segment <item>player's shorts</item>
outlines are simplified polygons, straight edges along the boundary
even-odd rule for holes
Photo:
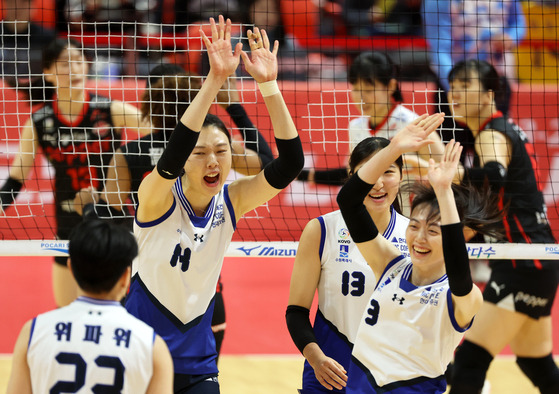
[[[178,374],[174,374],[174,394],[219,394],[220,392],[219,384],[217,374],[194,375]]]
[[[545,269],[541,270],[533,269],[517,269],[505,268],[504,265],[502,270],[498,267],[494,267],[483,294],[485,301],[492,303],[501,308],[515,312],[521,313],[535,319],[542,317],[550,316],[559,281],[559,269]]]

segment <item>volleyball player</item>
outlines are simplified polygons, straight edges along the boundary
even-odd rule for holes
[[[79,297],[69,305],[56,310],[41,314],[24,325],[14,348],[11,376],[8,385],[7,394],[91,392],[148,393],[159,394],[172,392],[172,361],[165,342],[146,324],[128,313],[118,302],[126,292],[129,284],[132,260],[138,255],[138,246],[133,235],[125,229],[110,223],[97,220],[77,224],[70,236],[68,265],[79,286]]]
[[[483,294],[484,302],[474,324],[456,353],[451,388],[451,394],[476,393],[482,389],[487,371],[492,360],[508,344],[517,358],[518,366],[542,393],[559,393],[559,369],[552,357],[552,325],[551,312],[559,281],[559,266],[555,260],[490,260],[492,272]],[[495,96],[501,90],[499,84],[500,78],[494,67],[485,61],[468,60],[457,63],[449,74],[450,87],[449,96],[454,116],[469,126],[475,138],[475,153],[473,167],[466,169],[462,180],[480,186],[488,181],[494,192],[501,197],[503,206],[508,207],[506,216],[502,223],[507,241],[517,243],[556,243],[546,216],[544,199],[538,184],[538,170],[533,148],[524,131],[497,110]]]
[[[181,118],[154,170],[143,180],[138,193],[139,201],[134,228],[140,247],[140,254],[133,267],[133,279],[125,307],[134,315],[151,325],[168,343],[174,363],[174,385],[176,393],[219,393],[219,384],[217,379],[216,352],[211,327],[215,290],[225,254],[238,221],[245,213],[272,199],[297,176],[303,165],[304,158],[301,143],[276,81],[278,44],[276,40],[272,51],[265,31],[249,31],[250,57],[242,51],[240,42],[232,51],[230,39],[231,22],[220,16],[218,24],[210,18],[212,41],[201,31],[210,62],[210,70],[200,90]],[[241,55],[245,67],[258,84],[269,112],[280,156],[255,176],[242,177],[225,186],[232,159],[228,129],[222,129],[214,116],[206,115],[216,95],[228,76],[237,69]]]
[[[348,377],[347,393],[373,393],[378,392],[405,393],[417,392],[428,393],[443,393],[446,387],[444,373],[453,353],[482,303],[481,291],[472,283],[464,234],[464,226],[476,231],[492,233],[500,218],[498,209],[489,209],[491,200],[470,190],[452,187],[462,148],[452,140],[446,147],[443,157],[438,165],[431,158],[428,176],[431,188],[418,182],[413,190],[415,196],[406,236],[410,257],[406,257],[388,240],[378,235],[378,229],[362,202],[384,171],[404,152],[417,150],[431,142],[426,137],[444,121],[441,113],[428,117],[422,116],[395,136],[387,147],[372,157],[342,188],[337,199],[345,222],[353,239],[378,280],[377,284],[362,318],[356,335]]]
[[[303,372],[303,387],[300,393],[345,392],[346,371],[349,367],[351,353],[358,325],[376,283],[374,274],[361,255],[349,234],[340,211],[336,210],[312,220],[306,226],[301,236],[291,278],[290,293],[286,316],[287,325],[294,342],[306,359]],[[405,233],[409,220],[397,212],[399,190],[402,177],[403,158],[399,157],[379,178],[363,201],[368,213],[373,218],[383,236],[399,248],[403,254],[408,255],[405,240]],[[368,137],[361,141],[353,150],[349,160],[350,174],[355,173],[372,155],[389,145],[389,140],[381,137]],[[309,318],[309,310],[318,288],[318,309],[312,328]]]
[[[60,239],[67,239],[71,229],[83,219],[75,212],[74,199],[77,192],[84,188],[102,189],[108,165],[119,142],[123,129],[135,129],[141,134],[147,134],[150,130],[141,120],[141,115],[137,107],[90,92],[85,88],[88,66],[79,44],[72,40],[56,39],[43,51],[42,66],[44,74],[45,86],[32,86],[33,102],[45,104],[33,111],[30,118],[25,124],[21,133],[19,151],[10,168],[9,177],[0,190],[1,207],[4,211],[14,200],[31,172],[37,152],[40,148],[54,168],[54,188],[56,224],[56,236]],[[75,281],[66,266],[66,258],[56,256],[53,268],[53,287],[56,306],[65,306],[75,299],[77,288]]]
[[[352,63],[348,72],[348,77],[351,88],[351,97],[354,104],[361,114],[358,118],[352,120],[349,125],[349,134],[350,152],[354,149],[359,142],[368,137],[375,136],[390,139],[402,128],[419,116],[417,114],[403,105],[403,97],[400,89],[398,71],[397,67],[385,53],[373,51],[361,53]],[[347,167],[327,170],[306,169],[301,172],[299,179],[322,184],[342,185],[347,178],[348,174]],[[438,160],[442,154],[444,148],[437,134],[433,133],[430,137],[435,143],[420,150],[420,158],[427,161],[432,157]],[[419,161],[417,155],[408,155],[404,157],[404,162],[410,175],[420,175],[418,166],[426,167],[426,163]]]

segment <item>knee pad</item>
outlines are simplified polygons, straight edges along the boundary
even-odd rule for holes
[[[559,368],[555,363],[551,354],[547,356],[539,358],[517,357],[516,362],[522,371],[540,391],[542,394],[553,393],[559,393]]]
[[[482,347],[466,340],[458,348],[455,355],[452,377],[450,394],[466,393],[479,393],[483,387],[488,368],[494,357]]]

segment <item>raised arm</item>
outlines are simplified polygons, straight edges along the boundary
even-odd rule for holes
[[[252,122],[241,103],[241,99],[237,87],[235,76],[230,76],[218,94],[217,99],[219,105],[226,110],[241,134],[243,142],[237,141],[233,141],[232,146],[233,159],[232,168],[238,172],[245,175],[255,175],[274,159],[270,146],[264,137]]]
[[[206,47],[210,63],[210,71],[200,90],[181,118],[171,137],[167,146],[155,168],[144,180],[141,184],[138,192],[139,206],[136,214],[138,219],[143,222],[155,220],[160,217],[172,206],[173,198],[171,190],[175,181],[180,175],[188,158],[195,146],[205,118],[219,90],[229,75],[235,71],[240,61],[239,56],[242,44],[238,43],[233,53],[231,45],[231,20],[226,20],[220,15],[218,24],[210,17],[212,41],[200,30],[201,35]]]
[[[278,70],[277,61],[277,55],[279,44],[276,40],[272,51],[266,31],[255,28],[254,32],[248,31],[250,45],[252,50],[251,57],[244,51],[240,52],[246,69],[258,84],[270,116],[279,156],[257,175],[253,177],[246,177],[233,182],[229,188],[231,199],[236,211],[241,215],[259,206],[268,201],[276,195],[297,177],[304,164],[304,156],[301,143],[294,123],[278,87],[276,79]]]
[[[394,161],[404,153],[418,150],[433,142],[428,137],[442,122],[444,118],[442,114],[436,114],[430,116],[424,115],[418,118],[401,130],[392,140],[388,146],[377,153],[362,166],[356,174],[352,176],[339,192],[337,199],[345,222],[353,239],[377,278],[381,277],[384,270],[388,263],[401,254],[399,250],[389,241],[378,235],[378,230],[362,202],[378,179]]]
[[[473,284],[469,266],[469,262],[462,225],[456,205],[453,191],[451,186],[457,170],[462,149],[461,145],[452,141],[447,144],[441,163],[435,163],[431,158],[428,176],[429,181],[435,192],[440,209],[441,223],[441,231],[445,266],[453,301],[456,321],[460,327],[467,327],[483,303],[483,297],[479,288]]]
[[[114,125],[122,132],[124,129],[133,130],[137,132],[140,137],[151,133],[151,129],[149,121],[143,119],[140,110],[136,107],[130,104],[117,100],[111,101],[111,114]]]

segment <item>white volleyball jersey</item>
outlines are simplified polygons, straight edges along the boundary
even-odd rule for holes
[[[67,393],[115,392],[134,394],[145,393],[150,382],[153,372],[153,347],[155,336],[154,329],[132,316],[117,301],[105,301],[84,297],[80,297],[68,306],[39,315],[33,320],[27,354],[27,359],[31,374],[32,392],[37,393]]]
[[[371,136],[382,137],[389,139],[392,139],[399,130],[418,117],[418,115],[401,104],[396,104],[390,111],[383,121],[373,129],[370,124],[370,116],[362,116],[351,121],[349,127],[350,153],[356,147],[358,143]]]
[[[359,324],[376,284],[376,279],[372,270],[364,259],[350,235],[341,213],[339,210],[317,217],[321,227],[321,235],[320,246],[321,273],[318,285],[318,309],[314,324],[314,331],[318,344],[326,355],[334,359],[348,369],[353,345]],[[409,219],[399,214],[392,208],[390,223],[382,236],[391,241],[405,256],[409,255],[405,238],[405,234]],[[323,386],[318,382],[311,366],[305,363],[303,378],[303,390],[323,390]]]
[[[181,180],[179,177],[173,188],[174,201],[172,207],[160,219],[146,223],[135,221],[134,230],[139,246],[139,254],[133,265],[133,279],[126,303],[127,310],[156,329],[156,331],[167,343],[174,361],[175,372],[194,375],[217,373],[215,343],[211,329],[211,319],[213,312],[213,301],[226,250],[231,241],[236,225],[233,209],[229,197],[227,184],[211,201],[204,217],[197,217],[183,193]]]
[[[430,285],[416,287],[410,281],[413,266],[409,258],[398,257],[389,264],[377,285],[359,327],[352,356],[353,360],[350,367],[349,381],[355,376],[355,382],[367,380],[372,388],[378,387],[391,388],[390,384],[405,388],[407,384],[429,384],[429,379],[440,381],[451,359],[467,328],[460,328],[455,319],[451,295],[446,274]],[[358,378],[367,375],[368,379]],[[347,390],[349,392],[364,392]]]

